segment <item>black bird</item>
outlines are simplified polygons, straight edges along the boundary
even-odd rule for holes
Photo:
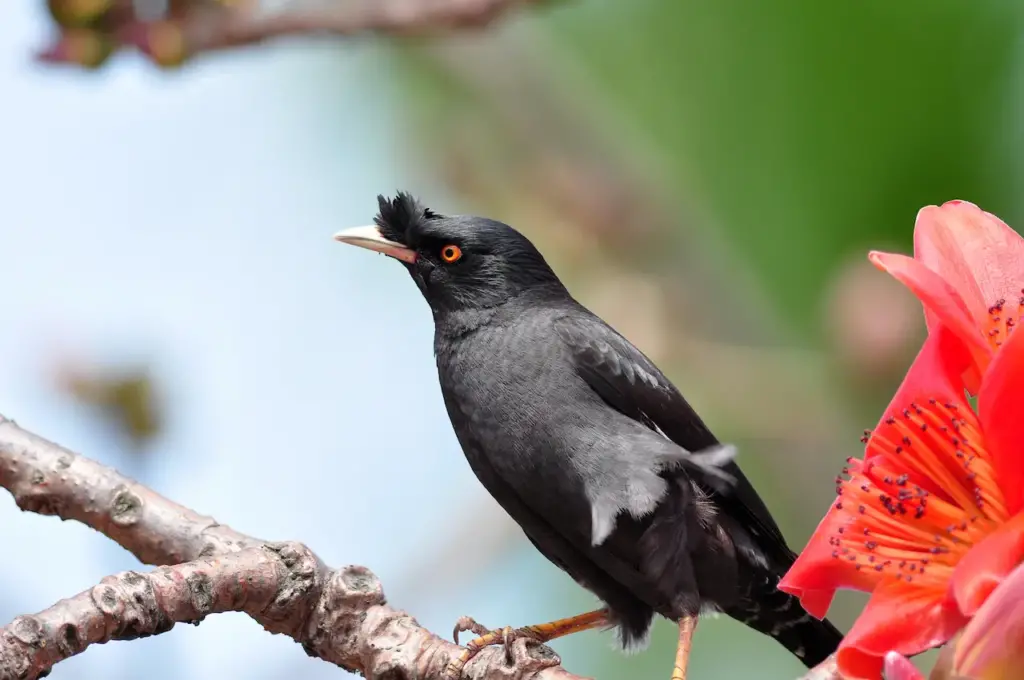
[[[795,557],[761,498],[719,442],[672,383],[641,351],[573,298],[533,244],[511,226],[484,217],[438,215],[404,192],[391,199],[380,196],[375,225],[339,231],[336,240],[381,252],[402,262],[429,304],[435,324],[434,350],[443,398],[457,438],[475,475],[544,556],[597,596],[606,605],[602,610],[538,626],[490,631],[465,617],[456,628],[481,635],[447,669],[454,676],[480,648],[521,635],[543,641],[586,629],[615,626],[624,648],[644,646],[655,613],[680,624],[679,644],[673,678],[684,678],[692,633],[701,611],[718,610],[775,639],[811,668],[836,650],[842,636],[830,622],[809,616],[796,599],[775,588]]]

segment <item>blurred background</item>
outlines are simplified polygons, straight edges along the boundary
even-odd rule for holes
[[[410,189],[438,212],[484,214],[514,224],[537,242],[577,297],[621,330],[665,369],[722,439],[740,444],[741,462],[799,550],[834,496],[833,478],[881,411],[924,334],[919,307],[903,289],[866,263],[868,248],[908,251],[917,209],[958,197],[1021,224],[1024,5],[998,1],[922,0],[844,2],[718,0],[557,0],[503,12],[487,25],[396,38],[393,26],[343,37],[259,40],[227,21],[211,0],[177,0],[134,7],[145,20],[115,37],[104,26],[58,32],[59,5],[23,0],[0,4],[0,292],[0,412],[44,436],[119,469],[184,504],[261,538],[305,540],[330,564],[365,563],[381,577],[391,601],[443,636],[463,613],[492,626],[538,623],[590,609],[594,600],[538,555],[475,480],[452,434],[436,384],[428,309],[398,264],[330,241],[337,228],[370,222],[378,194]],[[269,636],[242,615],[220,615],[156,638],[98,647],[55,668],[52,678],[338,678],[343,671],[308,657],[291,640]],[[0,618],[4,622],[90,587],[106,574],[140,566],[131,555],[82,526],[18,512],[9,495],[0,494]],[[795,678],[803,669],[783,648],[723,617],[700,624],[690,677]],[[675,629],[662,621],[647,652],[628,657],[614,651],[607,633],[588,632],[552,643],[570,670],[605,680],[669,676]],[[282,0],[258,8],[261,16],[309,10],[290,30],[308,31],[314,11],[368,11],[366,2]],[[863,599],[842,596],[831,614],[845,630]],[[118,39],[140,49],[115,52]]]

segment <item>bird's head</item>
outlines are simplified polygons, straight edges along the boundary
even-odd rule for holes
[[[539,289],[563,291],[561,283],[534,245],[514,228],[497,221],[477,216],[444,216],[427,209],[408,193],[400,192],[394,199],[378,196],[379,212],[370,226],[350,228],[334,234],[336,240],[382,253],[398,260],[405,265],[435,313],[493,307],[525,292]]]

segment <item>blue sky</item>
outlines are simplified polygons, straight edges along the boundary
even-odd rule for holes
[[[164,494],[241,530],[267,538],[306,540],[329,564],[367,563],[388,583],[413,584],[417,552],[435,542],[444,522],[460,508],[489,502],[469,471],[454,440],[436,387],[428,309],[398,264],[330,241],[340,226],[367,223],[375,212],[375,194],[408,187],[444,201],[397,152],[385,54],[367,41],[276,46],[210,59],[178,74],[162,74],[135,57],[124,57],[98,75],[35,66],[29,55],[47,36],[41,3],[15,2],[0,4],[0,89],[5,103],[0,119],[0,236],[3,331],[0,335],[0,413],[62,444],[119,468],[128,465],[118,443],[90,413],[54,392],[47,374],[55,352],[70,351],[86,360],[116,363],[151,362],[167,391],[169,426],[144,480]],[[56,668],[52,677],[135,677],[142,669],[152,678],[277,677],[283,671],[301,671],[304,678],[338,676],[338,669],[306,658],[296,644],[270,636],[242,616],[228,614],[156,639],[98,647]],[[84,527],[19,513],[8,495],[0,493],[0,617],[5,621],[90,587],[108,572],[138,567],[134,558]],[[446,632],[460,613],[511,616],[510,601],[481,603],[479,590],[437,600],[421,597],[420,621]],[[387,590],[398,605],[412,606],[407,585]]]

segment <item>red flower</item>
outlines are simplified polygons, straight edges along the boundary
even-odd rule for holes
[[[997,217],[968,202],[952,201],[939,206],[929,206],[918,212],[914,234],[914,257],[878,252],[869,255],[872,262],[905,284],[923,303],[930,334],[942,325],[952,332],[946,346],[947,359],[972,394],[977,394],[982,377],[997,350],[1006,340],[1024,310],[1024,239]]]
[[[944,323],[936,324],[879,425],[868,435],[864,460],[850,459],[846,478],[838,478],[838,498],[779,587],[799,597],[810,613],[823,617],[838,587],[872,592],[866,608],[840,646],[837,660],[845,677],[878,679],[887,651],[911,655],[946,642],[963,627],[997,585],[1024,559],[1024,513],[1020,513],[1024,472],[1024,427],[1024,333],[1010,334],[990,363],[979,388],[978,415],[966,404],[963,387],[949,365],[963,359],[955,333],[967,331]]]

